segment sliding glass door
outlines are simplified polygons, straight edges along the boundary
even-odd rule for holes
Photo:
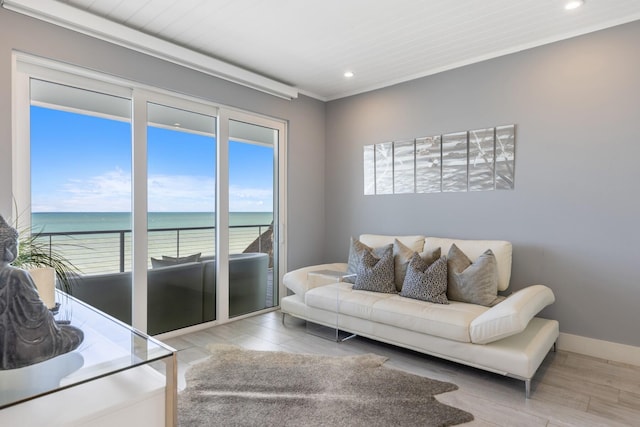
[[[229,182],[228,186],[229,208],[229,316],[233,317],[250,313],[277,305],[278,290],[274,286],[274,270],[278,259],[277,237],[277,219],[278,215],[277,192],[277,153],[280,130],[243,121],[229,119],[228,164]]]
[[[147,106],[147,194],[148,254],[149,258],[147,280],[147,305],[148,333],[157,334],[215,320],[215,267],[216,141],[215,137],[216,117],[192,111],[149,102]]]
[[[160,334],[198,325],[223,323],[229,320],[278,306],[280,271],[285,271],[283,232],[285,222],[285,123],[271,118],[215,106],[202,100],[137,87],[131,82],[122,82],[79,69],[73,74],[41,66],[42,60],[17,60],[15,86],[14,191],[18,213],[29,218],[20,222],[40,233],[41,244],[57,251],[78,267],[73,295],[121,320],[151,334]]]
[[[35,245],[44,253],[56,253],[79,273],[71,281],[73,294],[83,300],[125,322],[131,323],[131,252],[132,148],[131,99],[36,79],[30,79],[29,134],[30,175],[26,181],[30,183],[30,200],[18,196],[18,211],[31,211],[31,227],[20,231],[24,234],[32,233],[36,237]]]

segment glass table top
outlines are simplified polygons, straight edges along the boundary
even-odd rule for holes
[[[84,334],[84,340],[76,350],[36,364],[21,368],[9,370],[0,370],[0,409],[4,408],[64,389],[166,358],[173,355],[175,350],[78,300],[57,290],[56,300],[62,305],[55,316],[56,321],[66,321],[82,330]]]

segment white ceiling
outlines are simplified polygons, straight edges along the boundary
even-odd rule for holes
[[[305,94],[324,100],[331,100],[404,81],[627,22],[640,19],[640,0],[587,0],[583,7],[572,11],[564,10],[564,0],[291,0],[49,0],[48,3],[62,3],[234,65],[293,87]],[[347,80],[342,74],[351,69],[356,76]]]

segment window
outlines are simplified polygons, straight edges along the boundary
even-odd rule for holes
[[[283,271],[285,243],[279,239],[285,216],[284,122],[226,109],[200,101],[153,90],[67,66],[63,72],[57,64],[15,53],[16,127],[13,186],[18,210],[28,213],[26,223],[52,245],[57,245],[71,261],[81,269],[74,292],[77,297],[153,335],[213,321],[222,321],[278,306],[279,271]],[[256,273],[251,277],[236,274],[238,266]]]
[[[68,259],[85,274],[107,273],[131,270],[130,246],[131,238],[131,100],[119,97],[35,79],[30,79],[31,104],[30,111],[30,160],[31,198],[27,206],[30,206],[32,229],[43,234],[43,238],[60,247]]]
[[[229,180],[229,281],[230,288],[229,303],[229,317],[235,317],[277,305],[279,291],[273,286],[274,280],[274,260],[278,260],[278,247],[272,243],[277,240],[278,227],[273,224],[277,217],[277,171],[276,156],[279,130],[266,126],[230,119],[229,124],[228,162]]]
[[[147,106],[147,216],[149,268],[147,275],[148,291],[148,330],[151,335],[215,320],[215,289],[216,159],[216,116],[149,102]]]

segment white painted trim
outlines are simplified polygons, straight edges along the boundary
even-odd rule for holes
[[[640,347],[633,346],[590,338],[561,332],[558,341],[558,350],[570,351],[581,354],[617,362],[640,366]]]
[[[120,78],[85,68],[54,60],[45,58],[18,50],[13,50],[13,54],[16,58],[17,64],[17,71],[27,74],[32,78],[34,78],[64,85],[69,85],[124,98],[131,98],[131,88],[135,86],[133,83]]]
[[[294,87],[263,76],[217,59],[194,51],[97,16],[61,2],[46,2],[39,0],[5,0],[1,3],[4,8],[121,46],[220,78],[276,96],[286,99],[298,98],[298,90]]]
[[[12,57],[12,159],[11,167],[12,171],[12,193],[14,205],[11,218],[19,230],[31,230],[31,186],[30,163],[30,108],[29,103],[30,83],[29,76],[18,71],[19,65],[19,59],[13,52]]]
[[[229,110],[221,108],[218,115],[217,132],[218,138],[216,147],[217,151],[216,186],[216,231],[215,235],[216,239],[216,320],[224,323],[229,320],[229,225],[229,161],[228,157],[229,151]]]
[[[132,102],[132,121],[131,125],[132,135],[132,176],[131,193],[132,221],[132,326],[147,334],[148,321],[148,204],[148,193],[147,140],[147,97],[145,91],[134,91]]]

